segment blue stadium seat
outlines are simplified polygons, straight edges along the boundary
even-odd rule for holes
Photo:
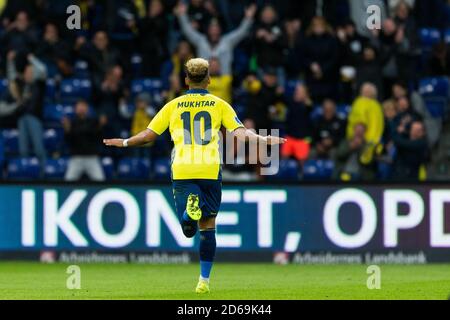
[[[246,106],[242,104],[236,104],[233,106],[236,113],[239,119],[243,121],[244,120],[246,116],[247,110]]]
[[[347,119],[349,114],[350,114],[352,107],[351,105],[344,104],[342,105],[338,105],[337,107],[337,111],[338,117],[342,118],[343,119]]]
[[[74,65],[74,77],[81,79],[86,79],[90,77],[89,66],[87,62],[83,60],[77,60]]]
[[[44,177],[47,179],[53,179],[60,180],[64,179],[65,174],[67,169],[68,161],[68,159],[64,158],[61,158],[57,159],[48,159],[46,162],[44,169]]]
[[[133,78],[137,78],[141,76],[142,74],[142,57],[138,54],[133,54],[131,57],[131,63]]]
[[[4,140],[2,135],[0,135],[0,179],[1,177],[1,173],[3,166],[5,158]]]
[[[170,158],[159,158],[154,161],[153,171],[154,175],[154,179],[158,180],[169,181],[171,177],[171,162]]]
[[[152,97],[152,104],[157,106],[163,104],[163,99],[162,95],[163,87],[163,83],[161,79],[157,78],[146,78],[144,79],[137,79],[132,81],[131,86],[131,98],[133,99],[139,94],[143,92],[149,93]]]
[[[444,99],[425,99],[425,104],[428,110],[432,117],[437,118],[444,118],[446,115],[448,102]]]
[[[310,119],[314,122],[318,121],[319,119],[323,114],[323,110],[321,106],[317,105],[315,107],[314,105],[312,112],[310,114]]]
[[[55,79],[47,79],[46,83],[45,100],[48,103],[53,102],[56,100],[57,92],[57,81],[56,83]]]
[[[144,79],[137,79],[132,81],[131,86],[131,91],[133,96],[135,96],[143,92],[146,92],[152,94],[157,94],[161,92],[162,88],[162,81],[159,79],[146,78]]]
[[[419,85],[419,91],[421,95],[425,98],[443,98],[448,99],[450,96],[450,80],[446,77],[434,77],[430,78],[424,78],[420,80]]]
[[[55,126],[59,127],[63,118],[64,117],[73,118],[74,116],[74,106],[70,104],[46,104],[44,107],[43,114],[43,118],[45,123],[50,126]]]
[[[6,129],[2,131],[2,136],[4,141],[4,145],[5,153],[11,155],[18,154],[19,149],[18,144],[18,135],[19,133],[17,129]]]
[[[439,30],[440,29],[432,28],[424,28],[420,29],[420,38],[422,46],[425,49],[431,49],[433,45],[441,40],[441,34]]]
[[[125,158],[120,160],[118,164],[117,173],[117,177],[122,180],[144,180],[149,178],[150,172],[150,159],[130,158]]]
[[[60,104],[45,104],[44,107],[43,114],[43,118],[46,123],[56,124],[60,124],[62,119],[65,115],[64,110],[64,106]]]
[[[8,87],[8,80],[6,79],[0,79],[0,95],[4,94],[6,91]]]
[[[36,158],[16,158],[12,159],[8,162],[7,169],[7,179],[18,180],[27,180],[38,179],[40,175],[40,171],[39,160]]]
[[[447,28],[445,31],[444,39],[447,44],[450,44],[450,28]]]
[[[285,93],[284,93],[287,98],[292,98],[292,96],[294,93],[295,89],[297,85],[302,83],[302,81],[295,79],[290,79],[292,80],[287,80],[285,86]]]
[[[101,159],[101,162],[103,169],[105,177],[107,180],[111,180],[113,178],[114,174],[114,163],[112,158],[108,157],[105,157]]]
[[[63,147],[64,143],[64,131],[62,128],[54,129],[56,128],[52,128],[44,131],[44,145],[46,149],[49,153],[60,151]]]
[[[334,162],[330,160],[309,160],[305,162],[303,169],[303,176],[304,180],[315,181],[329,180],[332,176],[334,168]]]
[[[291,159],[282,159],[279,164],[279,168],[278,172],[274,175],[271,175],[267,176],[268,180],[275,181],[298,181],[299,167],[298,161]]]
[[[91,94],[91,90],[92,88],[91,81],[87,79],[78,79],[75,78],[71,79],[66,79],[61,82],[61,101],[64,103],[73,103],[80,99],[90,100]]]

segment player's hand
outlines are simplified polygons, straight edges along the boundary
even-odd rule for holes
[[[123,147],[123,143],[124,139],[104,139],[103,142],[106,146],[111,147],[117,147],[121,148]]]
[[[271,135],[267,136],[265,140],[268,146],[269,145],[276,145],[283,144],[288,140],[286,139],[281,137],[273,136],[269,136]]]

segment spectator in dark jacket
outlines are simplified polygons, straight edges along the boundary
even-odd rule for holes
[[[283,95],[278,86],[278,78],[276,69],[272,68],[265,68],[262,80],[262,84],[259,90],[251,93],[248,100],[247,121],[251,128],[260,129],[268,129],[273,128],[272,123],[271,111],[273,111],[276,104],[279,102],[284,100]],[[253,79],[256,83],[259,80]],[[249,78],[254,78],[254,76],[250,76]]]
[[[427,71],[430,76],[448,76],[450,73],[450,44],[446,44],[446,43],[442,41],[434,45],[431,57],[427,67],[428,67]]]
[[[334,174],[333,173],[334,179],[345,181],[356,180],[361,180],[365,181],[374,179],[375,174],[372,162],[368,163],[363,159],[367,149],[369,146],[365,138],[366,130],[366,125],[359,123],[353,127],[353,136],[349,137],[341,142],[336,152],[335,159],[336,164]]]
[[[346,121],[338,116],[335,102],[330,99],[325,99],[322,105],[323,113],[313,125],[313,143],[315,147],[315,157],[318,158],[328,159],[331,155],[332,149],[336,148],[345,137],[346,129]]]
[[[143,77],[158,77],[160,74],[161,65],[168,53],[167,47],[166,45],[169,26],[167,18],[164,11],[164,6],[161,0],[152,0],[149,6],[147,16],[139,22],[139,40],[143,63]]]
[[[97,95],[94,100],[97,102],[99,114],[107,119],[107,124],[104,129],[110,134],[119,134],[120,127],[119,118],[119,106],[120,100],[126,95],[122,78],[123,76],[123,69],[119,66],[114,66],[108,70],[104,80],[103,81]]]
[[[19,150],[21,157],[29,157],[33,148],[34,154],[39,158],[42,169],[44,167],[46,159],[46,153],[43,142],[43,126],[41,121],[43,100],[44,95],[45,83],[47,72],[45,65],[32,54],[27,55],[27,63],[22,73],[17,71],[15,64],[16,53],[12,51],[8,53],[7,69],[8,73],[8,81],[17,83],[17,87],[16,100],[19,106],[20,111],[20,115],[18,119],[19,139]]]
[[[373,83],[376,87],[378,91],[380,97],[382,100],[384,96],[383,87],[383,79],[381,70],[382,68],[382,64],[378,55],[378,54],[373,46],[367,45],[363,50],[363,54],[358,60],[356,76],[356,91],[358,92],[363,84],[368,82]]]
[[[72,72],[71,59],[71,49],[68,43],[63,40],[59,37],[59,31],[57,27],[53,23],[48,23],[45,27],[42,41],[38,44],[36,54],[39,58],[49,66],[49,65],[53,67],[55,71],[59,71],[63,76],[70,76]]]
[[[302,28],[302,22],[298,19],[291,19],[286,21],[284,25],[287,51],[286,50],[285,64],[286,76],[289,78],[297,78],[298,74],[302,71],[301,53],[301,49],[303,44],[304,38],[304,34]]]
[[[302,84],[298,84],[295,89],[292,100],[289,104],[286,121],[286,127],[287,139],[286,143],[282,145],[281,153],[284,158],[288,158],[292,157],[299,161],[305,161],[309,156],[311,136],[312,131],[310,118],[310,114],[313,108],[313,104],[306,87]]]
[[[396,104],[397,114],[393,121],[393,130],[398,132],[399,127],[405,127],[408,131],[412,123],[416,121],[421,121],[423,117],[411,108],[410,101],[408,97],[401,97],[396,99]]]
[[[321,102],[323,99],[336,96],[336,85],[338,77],[338,43],[334,36],[331,28],[323,17],[315,17],[306,33],[306,36],[303,48],[303,61],[306,72],[306,82],[314,101]]]
[[[78,180],[85,174],[93,181],[104,181],[104,174],[98,154],[100,149],[100,131],[104,122],[88,117],[89,108],[87,102],[83,101],[78,101],[75,107],[75,119],[71,120],[63,118],[63,126],[66,136],[66,140],[69,144],[71,157],[70,158],[67,171],[65,177],[65,181],[74,181]]]
[[[24,11],[20,11],[14,21],[8,24],[8,27],[6,32],[3,36],[1,40],[1,49],[5,57],[9,51],[14,51],[20,54],[27,54],[31,52],[35,47],[38,40],[36,31],[31,25],[28,14]]]
[[[421,121],[413,121],[408,132],[406,125],[400,125],[394,135],[394,143],[396,147],[396,156],[394,160],[394,178],[398,180],[418,181],[421,166],[425,164],[428,153],[427,141],[426,137],[425,128]]]
[[[262,9],[259,20],[259,23],[256,28],[254,39],[255,53],[257,58],[257,62],[260,67],[280,67],[283,63],[283,52],[285,44],[282,27],[279,25],[277,13],[273,7],[268,5]]]
[[[83,37],[78,37],[75,48],[78,52],[80,58],[85,60],[89,63],[89,67],[92,73],[93,82],[95,86],[99,87],[107,72],[110,68],[121,63],[120,54],[115,48],[110,45],[107,33],[103,31],[97,31],[94,36],[91,44],[86,43],[86,39]]]

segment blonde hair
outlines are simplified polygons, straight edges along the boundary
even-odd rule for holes
[[[209,74],[209,63],[207,60],[200,58],[195,58],[188,60],[185,66],[185,69],[188,79],[194,83],[201,83],[206,80]]]

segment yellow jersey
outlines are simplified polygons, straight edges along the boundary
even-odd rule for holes
[[[172,155],[172,180],[200,179],[216,180],[220,179],[221,165],[221,157],[219,149],[219,133],[222,125],[231,132],[243,126],[232,107],[225,101],[211,94],[207,90],[199,89],[192,89],[187,91],[185,95],[179,97],[167,103],[156,115],[147,127],[160,136],[168,127],[175,146]]]

